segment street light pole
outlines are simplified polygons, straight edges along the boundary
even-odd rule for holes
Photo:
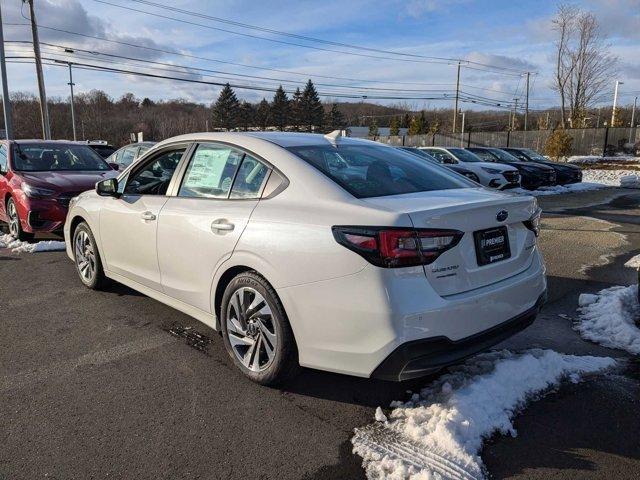
[[[69,73],[69,77],[70,95],[70,107],[72,123],[73,139],[75,141],[77,140],[76,131],[76,127],[74,107],[74,88],[73,90],[74,85],[72,75],[72,63],[68,62]]]
[[[5,138],[9,140],[13,139],[12,115],[11,106],[8,90],[7,76],[5,56],[4,42],[2,22],[1,5],[0,6],[0,66],[2,81],[3,105],[5,129]]]
[[[461,63],[462,62],[458,61],[457,68],[457,73],[456,90],[454,107],[453,118],[453,122],[452,133],[456,132],[457,117],[458,113],[459,94],[460,76]]]
[[[530,76],[530,72],[526,72],[526,94],[525,107],[524,126],[524,130],[527,131],[528,127],[529,104],[529,94]]]
[[[461,147],[464,148],[464,142],[465,124],[465,120],[466,112],[464,111],[461,112],[462,117],[461,130]]]
[[[615,122],[617,105],[618,91],[619,85],[623,84],[624,83],[617,80],[616,81],[614,93],[613,105],[611,121],[611,127],[615,127]]]

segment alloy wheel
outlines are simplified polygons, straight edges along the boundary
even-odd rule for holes
[[[7,205],[8,210],[9,222],[9,231],[11,236],[15,238],[19,237],[20,230],[19,223],[19,219],[16,207],[14,201],[10,200]]]
[[[264,297],[256,290],[250,287],[241,287],[234,292],[228,304],[226,319],[227,335],[233,351],[237,359],[248,369],[255,372],[263,371],[270,366],[274,359],[277,346],[276,328],[271,309]]]
[[[92,243],[90,238],[86,231],[80,229],[75,236],[74,249],[77,268],[80,275],[86,283],[90,283],[94,277],[96,269],[96,258]]]

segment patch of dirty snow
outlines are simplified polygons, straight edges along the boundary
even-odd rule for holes
[[[604,157],[600,156],[588,155],[590,156],[571,156],[566,160],[568,163],[581,164],[591,164],[619,162],[622,163],[640,163],[640,157],[630,156],[629,155],[609,156]]]
[[[65,241],[57,241],[49,240],[32,243],[16,240],[8,234],[0,235],[0,248],[4,248],[11,249],[12,252],[21,253],[32,253],[50,251],[65,251]]]
[[[596,169],[585,169],[583,172],[583,182],[594,182],[609,186],[622,186],[628,188],[640,188],[640,181],[638,181],[638,175],[640,172],[636,170],[628,170],[622,169],[610,170],[606,169],[602,170]]]
[[[640,329],[636,323],[637,319],[640,318],[640,306],[637,299],[638,285],[627,286],[617,286],[602,290],[597,294],[581,294],[578,301],[579,320],[573,326],[580,334],[584,338],[607,347],[621,349],[636,355],[640,354]]]
[[[485,479],[485,470],[479,454],[483,441],[495,433],[517,435],[511,420],[527,403],[540,397],[565,380],[576,382],[585,374],[594,373],[615,365],[615,360],[606,357],[577,356],[561,354],[551,350],[534,349],[521,353],[503,351],[481,354],[443,375],[405,403],[394,402],[385,422],[376,410],[376,423],[357,429],[352,440],[354,452],[362,457],[367,477],[371,479]]]
[[[541,187],[532,191],[521,188],[516,188],[508,190],[505,192],[521,195],[542,196],[563,194],[597,190],[607,188],[608,185],[592,182],[582,182],[561,186],[561,185]]]

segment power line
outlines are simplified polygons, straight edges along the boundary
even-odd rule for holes
[[[502,67],[497,67],[467,60],[436,57],[425,57],[417,55],[411,55],[419,58],[399,58],[344,51],[308,45],[265,37],[242,32],[235,31],[178,18],[162,14],[134,8],[129,6],[125,6],[103,0],[94,0],[96,2],[131,11],[169,20],[231,34],[265,41],[321,51],[343,54],[375,59],[389,60],[416,63],[442,64],[449,65],[459,62],[476,65],[478,67],[465,66],[468,68],[515,76],[522,75],[522,72]],[[176,8],[162,5],[159,6],[170,10]],[[397,51],[391,53],[398,55]],[[508,72],[520,72],[518,73],[506,73]]]
[[[436,85],[442,85],[422,82],[413,82],[361,79],[300,72],[261,66],[250,65],[206,57],[188,54],[160,48],[153,47],[111,39],[107,37],[90,35],[40,24],[39,23],[38,28],[59,32],[82,37],[94,39],[110,43],[171,55],[192,59],[236,66],[249,69],[278,72],[310,78],[322,78],[363,83],[374,83],[404,85],[421,85],[425,86]],[[23,26],[28,27],[28,24],[20,23],[7,23],[3,25],[14,26]]]
[[[494,69],[523,73],[520,70],[508,67],[500,67],[469,60],[444,57],[430,56],[368,47],[346,43],[327,40],[309,36],[291,33],[236,21],[213,16],[147,0],[129,0],[131,1],[148,6],[205,19],[220,23],[237,26],[247,29],[254,30],[301,40],[352,49],[415,58],[453,62],[460,61],[480,66],[490,67]],[[102,0],[93,0],[99,3],[106,4],[122,8],[129,8]]]

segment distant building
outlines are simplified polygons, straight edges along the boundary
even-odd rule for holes
[[[360,138],[367,137],[369,132],[369,127],[351,126],[347,127],[350,132],[350,137],[356,137]],[[378,135],[384,136],[388,136],[390,133],[390,127],[378,127]],[[407,128],[400,128],[400,132],[399,135],[406,135],[408,130]]]

